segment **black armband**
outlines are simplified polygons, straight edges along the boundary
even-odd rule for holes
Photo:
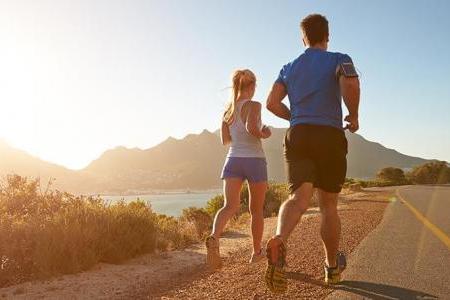
[[[358,77],[358,74],[353,64],[354,63],[348,62],[346,63],[341,63],[339,66],[338,76],[340,76],[342,75],[346,77]]]

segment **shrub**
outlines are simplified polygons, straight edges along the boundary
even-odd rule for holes
[[[226,232],[227,230],[234,231],[239,231],[243,229],[243,227],[245,227],[249,226],[251,218],[251,216],[249,212],[246,212],[241,214],[236,217],[231,219],[229,223],[228,222]]]
[[[439,162],[431,162],[414,168],[407,176],[413,183],[420,184],[441,184],[450,183],[450,169],[446,162],[441,161]]]
[[[381,182],[389,183],[391,185],[400,185],[405,184],[407,180],[406,179],[405,175],[402,169],[398,168],[391,167],[387,167],[382,169],[377,173],[377,180]]]
[[[209,233],[212,223],[212,217],[205,209],[193,207],[186,208],[188,209],[183,209],[182,214],[180,221],[183,226],[191,226],[195,229],[196,237],[199,239],[203,239]]]
[[[286,184],[270,183],[265,197],[264,212],[264,216],[267,217],[277,214],[280,206],[289,196],[289,192],[288,188]],[[206,205],[205,210],[210,216],[214,217],[218,210],[223,207],[224,201],[224,195],[220,194],[212,198],[208,201]],[[241,204],[238,216],[247,212],[249,212],[249,194],[248,185],[244,184],[240,194]]]
[[[135,201],[128,203],[120,202],[114,205],[105,208],[106,215],[102,218],[94,218],[91,223],[97,226],[103,226],[99,223],[95,224],[96,221],[103,221],[104,228],[103,232],[99,230],[105,237],[96,240],[103,243],[98,246],[101,254],[100,259],[105,262],[114,263],[122,261],[128,258],[153,251],[156,246],[157,234],[157,230],[155,222],[155,215],[145,203],[140,201]],[[88,222],[79,226],[83,228],[89,227]],[[95,240],[91,240],[90,243],[95,243]]]
[[[189,228],[183,227],[180,221],[176,218],[170,216],[162,215],[157,215],[156,219],[158,231],[157,248],[162,251],[165,250],[177,249],[185,247],[193,242],[197,240],[196,237],[196,232]]]
[[[265,202],[264,207],[264,217],[270,217],[278,214],[279,209],[281,205],[289,196],[289,190],[286,184],[281,184],[271,183],[266,194]]]
[[[39,182],[15,175],[7,177],[5,182],[0,185],[0,285],[9,284],[27,279],[41,277],[56,274],[76,272],[87,269],[98,262],[109,262],[114,263],[144,253],[153,251],[156,246],[158,231],[156,227],[156,216],[144,202],[119,203],[112,205],[107,205],[102,199],[94,197],[75,196],[70,194],[50,190],[43,194],[39,192]]]
[[[223,194],[219,194],[209,200],[208,201],[206,205],[205,210],[211,217],[214,217],[219,210],[223,207],[224,203],[224,196]]]

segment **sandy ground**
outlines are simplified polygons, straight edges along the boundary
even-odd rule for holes
[[[221,252],[224,257],[224,267],[218,272],[209,272],[204,264],[206,251],[203,245],[199,244],[185,250],[142,256],[120,265],[99,264],[90,271],[71,275],[66,275],[49,280],[28,282],[0,289],[0,298],[15,299],[178,299],[269,299],[277,298],[266,289],[261,279],[265,266],[264,262],[254,265],[249,265],[251,239],[247,225],[244,229],[228,233],[221,240]],[[333,290],[322,285],[323,269],[323,252],[319,234],[320,217],[316,209],[311,209],[294,231],[288,243],[288,259],[290,283],[289,291],[279,299],[323,298]],[[342,196],[340,208],[343,235],[341,244],[344,251],[350,253],[358,244],[381,220],[390,192],[365,192]],[[276,218],[265,219],[265,239],[273,234],[276,223]]]

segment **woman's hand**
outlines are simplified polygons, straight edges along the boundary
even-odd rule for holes
[[[268,126],[264,125],[263,126],[261,130],[261,137],[264,139],[266,139],[270,137],[272,133],[271,132],[270,128]]]

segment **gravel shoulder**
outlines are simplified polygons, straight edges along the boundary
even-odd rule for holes
[[[204,265],[206,251],[203,245],[199,244],[184,250],[142,256],[120,265],[99,264],[91,270],[83,273],[62,276],[44,281],[35,281],[0,289],[0,298],[25,299],[177,299],[278,299],[265,288],[262,277],[265,267],[265,262],[253,265],[247,263],[251,253],[251,236],[247,225],[242,230],[229,232],[221,241],[221,252],[224,257],[224,267],[216,272],[209,272]],[[316,209],[312,208],[303,218],[294,231],[288,243],[289,289],[280,299],[324,298],[334,290],[322,285],[323,269],[323,250],[319,234],[320,216]],[[384,210],[392,191],[367,191],[342,196],[339,208],[342,222],[342,234],[341,249],[350,254],[366,235],[373,230],[382,219]],[[264,240],[274,233],[277,218],[267,218],[265,222]]]

